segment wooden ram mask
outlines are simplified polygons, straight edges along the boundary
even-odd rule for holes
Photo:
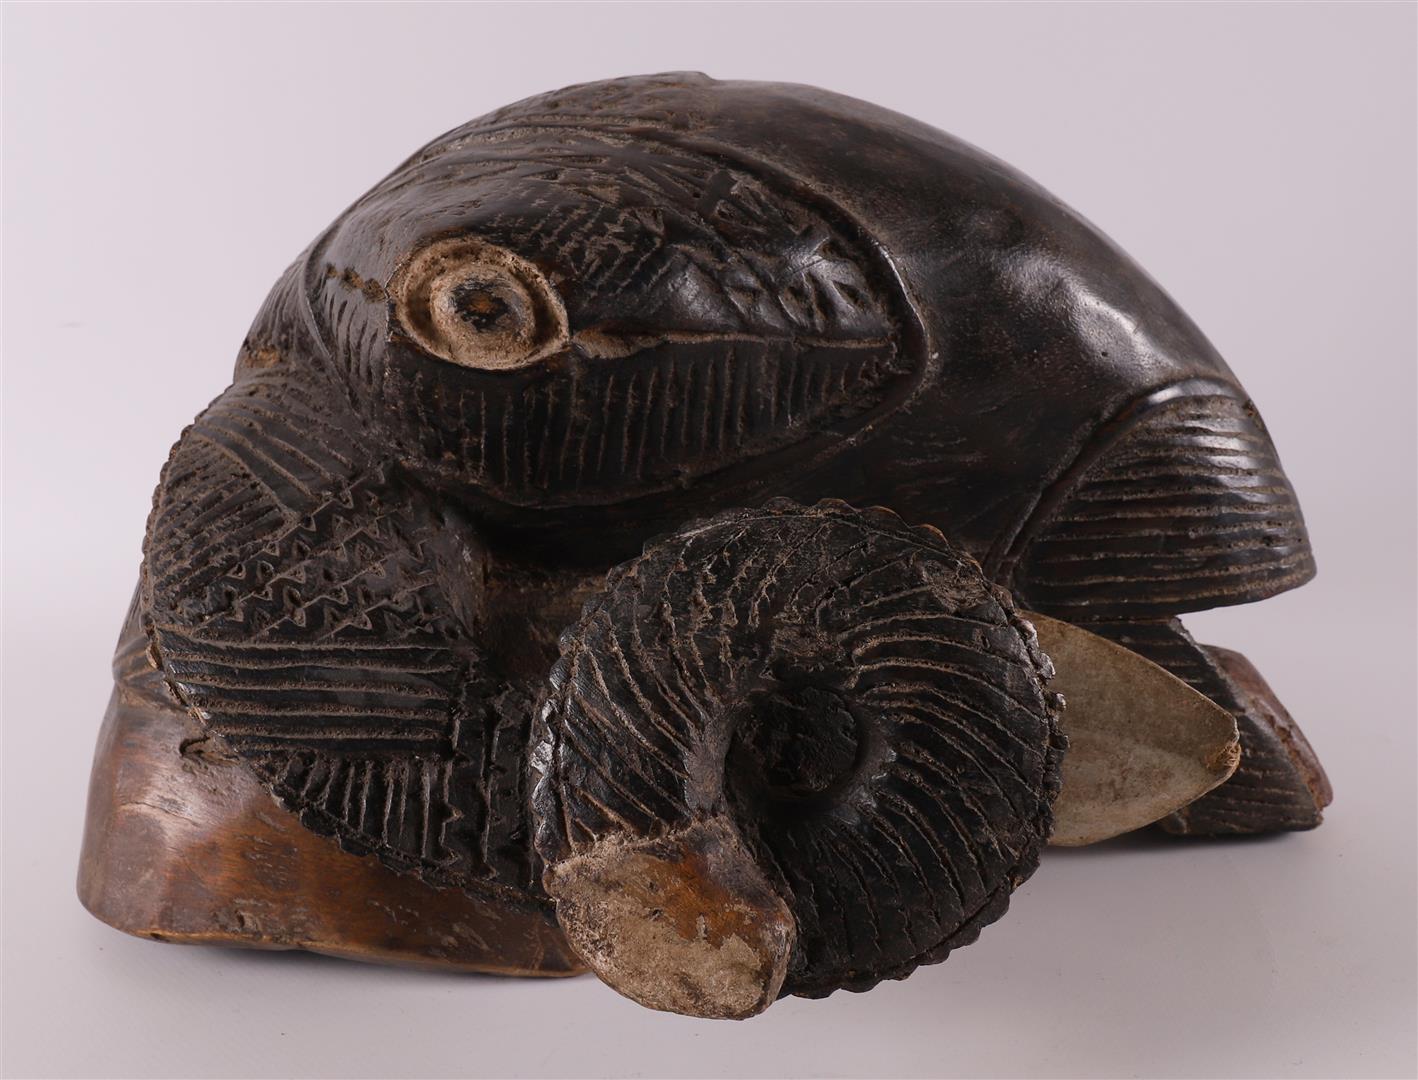
[[[1160,288],[1093,227],[1003,162],[900,114],[809,87],[666,75],[585,84],[511,105],[433,141],[370,191],[315,240],[279,280],[241,348],[233,384],[181,436],[160,478],[94,773],[79,892],[94,914],[126,931],[176,941],[215,941],[519,974],[571,974],[586,966],[641,1003],[700,1016],[751,1016],[780,995],[867,988],[968,943],[997,918],[1048,842],[1085,843],[1156,821],[1173,833],[1222,834],[1313,828],[1330,790],[1304,738],[1243,656],[1193,642],[1178,615],[1266,598],[1314,575],[1303,518],[1256,408],[1212,346]]]

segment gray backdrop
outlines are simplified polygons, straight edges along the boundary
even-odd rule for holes
[[[12,1075],[983,1075],[1410,1076],[1414,1075],[1415,9],[1412,5],[828,6],[7,6],[4,15],[5,434],[4,1067]],[[1260,404],[1308,515],[1321,573],[1312,585],[1261,604],[1187,619],[1197,637],[1248,652],[1310,735],[1338,791],[1326,826],[1312,834],[1238,843],[1117,842],[1093,850],[1049,853],[1004,920],[947,963],[864,995],[781,1002],[762,1018],[735,1026],[648,1013],[586,978],[547,984],[381,970],[317,958],[166,947],[123,937],[85,915],[72,892],[89,758],[108,692],[108,658],[134,579],[149,496],[169,446],[194,413],[223,388],[247,324],[276,275],[336,213],[426,139],[502,103],[577,80],[679,68],[819,84],[918,115],[1016,164],[1108,231],[1177,297],[1230,361]]]

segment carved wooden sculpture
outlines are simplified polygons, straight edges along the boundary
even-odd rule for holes
[[[582,85],[510,106],[433,141],[344,213],[282,276],[246,338],[232,385],[183,435],[164,470],[148,527],[141,582],[115,664],[117,685],[95,767],[79,891],[96,915],[130,932],[541,975],[591,968],[637,1001],[698,1015],[749,1016],[783,993],[818,995],[900,976],[974,938],[1031,870],[1057,816],[1066,842],[1085,842],[1157,819],[1174,832],[1220,834],[1314,827],[1330,790],[1305,739],[1242,657],[1194,643],[1179,614],[1272,596],[1314,574],[1301,513],[1254,406],[1209,343],[1158,287],[1092,227],[1003,163],[901,115],[811,88],[672,75]],[[1058,673],[1077,753],[1065,758],[1050,664],[1016,606],[1033,609],[1045,647],[1071,659]]]

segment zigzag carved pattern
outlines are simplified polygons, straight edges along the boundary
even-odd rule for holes
[[[145,565],[144,610],[148,633],[169,684],[195,715],[253,767],[273,791],[316,829],[400,867],[463,885],[479,881],[525,891],[532,878],[530,846],[518,804],[497,806],[495,793],[518,788],[530,706],[493,676],[458,603],[472,592],[456,575],[460,544],[413,492],[389,479],[386,467],[360,448],[351,423],[315,389],[263,371],[240,381],[184,434],[166,470],[151,522]]]

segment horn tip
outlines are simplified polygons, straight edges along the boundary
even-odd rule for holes
[[[650,1008],[704,1018],[745,1019],[765,1010],[779,995],[796,940],[796,926],[792,914],[747,851],[731,823],[713,818],[650,840],[611,835],[549,868],[545,883],[556,904],[558,920],[576,952],[599,977],[622,994]]]

